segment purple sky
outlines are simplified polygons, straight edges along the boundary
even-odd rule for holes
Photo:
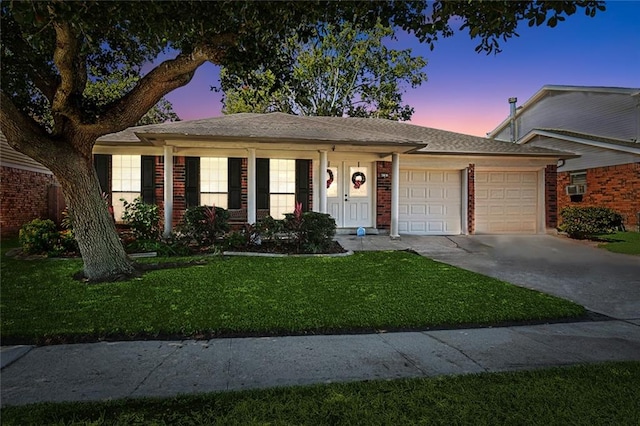
[[[404,96],[405,102],[415,108],[411,123],[458,132],[482,136],[495,128],[509,113],[508,97],[517,97],[520,106],[545,84],[562,85],[607,86],[640,88],[640,1],[607,1],[607,10],[592,19],[579,12],[560,23],[556,28],[540,27],[529,28],[524,21],[519,29],[520,36],[502,43],[502,52],[496,55],[477,54],[473,49],[478,43],[462,32],[450,38],[439,40],[433,52],[410,37],[401,37],[396,48],[411,48],[414,54],[426,57],[428,81],[418,88],[408,90]],[[183,120],[221,116],[220,95],[208,89],[218,83],[218,67],[206,63],[197,72],[192,82],[168,95],[174,109]]]

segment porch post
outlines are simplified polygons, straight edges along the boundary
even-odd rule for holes
[[[391,190],[391,223],[390,236],[392,239],[396,239],[400,238],[398,228],[399,230],[399,182],[400,178],[399,173],[399,153],[393,153],[392,156]]]
[[[170,236],[172,229],[173,205],[173,147],[165,145],[164,148],[164,219],[164,230],[163,235],[166,239]]]
[[[327,188],[326,184],[327,178],[327,150],[320,150],[319,173],[319,212],[327,214]]]
[[[249,148],[247,176],[247,222],[254,225],[257,221],[257,207],[256,198],[257,194],[256,173],[256,152],[254,148]]]

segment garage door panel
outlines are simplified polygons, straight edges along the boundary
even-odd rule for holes
[[[475,232],[480,233],[533,233],[537,232],[538,210],[538,174],[534,171],[527,172],[501,171],[484,172],[478,171],[475,175]]]
[[[439,170],[407,170],[400,173],[400,187],[399,232],[407,234],[429,235],[456,234],[461,233],[461,183],[459,171]]]

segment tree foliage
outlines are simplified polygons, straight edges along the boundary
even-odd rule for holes
[[[271,70],[276,81],[283,82],[290,76],[290,64],[280,62],[279,48],[294,34],[307,43],[318,23],[336,24],[344,21],[357,22],[361,29],[372,28],[379,22],[385,27],[398,28],[433,46],[438,39],[453,34],[452,25],[460,24],[460,28],[479,40],[478,51],[499,51],[499,43],[515,35],[518,23],[526,21],[531,25],[554,25],[580,9],[591,16],[605,7],[598,1],[552,2],[538,0],[530,2],[495,2],[355,1],[351,2],[313,1],[304,2],[206,1],[34,1],[7,1],[0,3],[0,60],[2,64],[0,78],[0,127],[10,146],[41,163],[52,171],[61,184],[67,205],[74,213],[74,230],[84,262],[84,274],[95,281],[130,275],[134,270],[119,240],[109,214],[103,203],[92,159],[92,149],[98,137],[133,126],[170,91],[189,83],[198,67],[206,61],[227,67],[231,75],[262,67]],[[143,75],[130,90],[108,103],[100,103],[85,93],[88,82],[102,80],[124,65],[133,69],[141,69],[169,49],[178,53],[175,57],[162,61]],[[53,124],[48,127],[43,119],[49,110]]]
[[[424,58],[411,56],[411,49],[397,50],[387,48],[383,42],[394,35],[393,28],[383,26],[379,21],[373,28],[363,28],[351,22],[344,21],[338,24],[321,23],[316,28],[314,34],[305,44],[294,34],[281,49],[282,63],[292,63],[289,80],[279,85],[273,72],[269,69],[254,70],[244,76],[229,73],[225,68],[221,73],[221,89],[224,93],[224,113],[249,112],[261,113],[277,111],[302,115],[375,117],[402,120],[410,119],[414,109],[402,103],[402,96],[406,86],[416,87],[426,80],[426,74],[422,71],[426,64]]]

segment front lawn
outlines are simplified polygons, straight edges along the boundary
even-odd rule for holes
[[[640,425],[640,362],[626,362],[531,371],[469,375],[462,376],[336,384],[223,393],[162,399],[145,399],[87,403],[36,404],[2,409],[2,422],[7,425],[153,424],[162,425],[178,424],[289,425],[404,425],[409,424],[468,425]]]
[[[577,317],[585,313],[584,308],[571,302],[516,286],[406,252],[361,252],[349,257],[275,258],[240,257],[209,257],[204,265],[147,272],[143,277],[127,282],[88,284],[72,280],[71,276],[82,267],[79,259],[18,260],[2,256],[1,319],[3,344],[20,343],[50,343],[94,340],[98,338],[205,337],[224,335],[269,335],[420,328],[465,324],[494,324],[503,322]]]
[[[601,235],[597,236],[598,240],[605,242],[598,246],[612,252],[636,255],[640,255],[640,232],[617,232],[617,233],[606,235]]]

